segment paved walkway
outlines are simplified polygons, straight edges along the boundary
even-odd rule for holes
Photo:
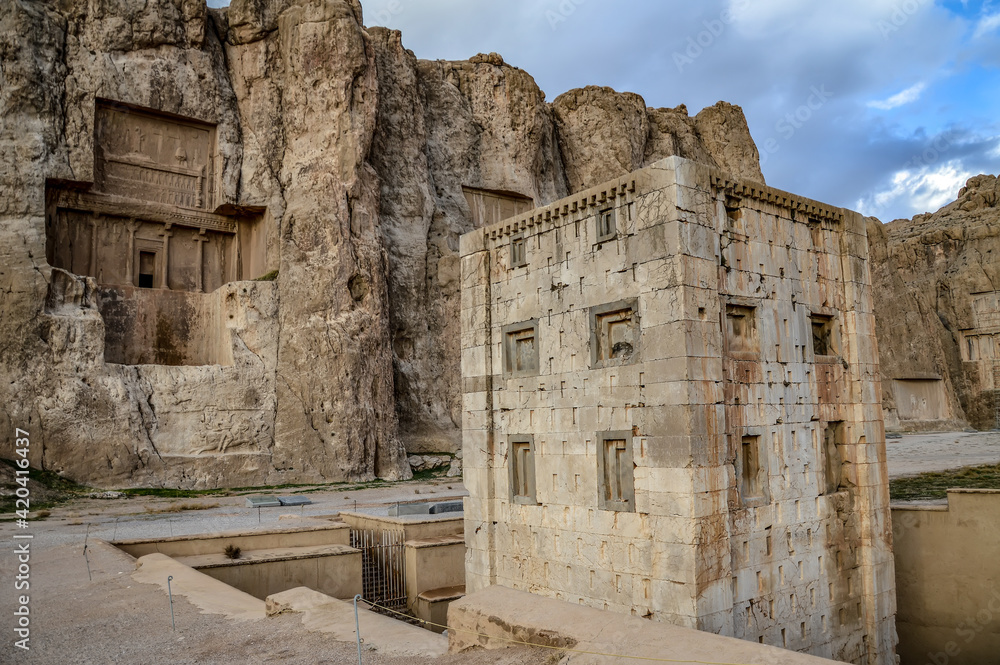
[[[938,471],[987,464],[1000,464],[1000,432],[962,432],[907,434],[898,439],[886,439],[887,463],[890,478],[917,474],[929,471]]]

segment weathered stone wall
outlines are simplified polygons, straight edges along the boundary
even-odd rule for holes
[[[893,663],[894,603],[887,479],[865,223],[857,213],[819,204],[676,157],[462,237],[462,351],[466,501],[467,585],[473,591],[495,584],[856,663]]]
[[[589,88],[575,105],[549,104],[530,76],[491,53],[463,62],[423,62],[404,49],[398,32],[364,27],[358,1],[235,0],[227,10],[207,10],[201,0],[126,1],[110,7],[75,1],[56,6],[21,0],[1,0],[0,49],[4,62],[0,92],[0,244],[2,309],[0,455],[9,448],[15,426],[32,432],[33,463],[94,485],[178,484],[193,487],[408,476],[405,451],[455,451],[460,441],[458,236],[476,226],[462,187],[517,194],[542,204],[667,154],[695,156],[717,166],[757,171],[755,150],[740,109],[720,103],[691,119],[684,110],[648,110],[638,96],[627,97],[647,120],[635,122],[614,91]],[[114,182],[125,170],[172,167],[180,180],[206,182],[178,193],[170,205],[193,206],[206,214],[261,217],[222,252],[206,250],[202,289],[215,292],[222,282],[278,272],[273,284],[229,283],[224,289],[241,295],[235,318],[249,317],[246,329],[223,317],[219,353],[187,354],[180,363],[228,360],[231,342],[234,363],[186,368],[146,365],[142,351],[106,355],[104,323],[93,290],[108,285],[53,273],[46,254],[46,183],[109,196],[145,196],[143,188]],[[181,442],[174,458],[155,448],[158,440],[191,441],[228,428],[232,440],[254,443],[242,458],[230,444],[201,449]],[[183,287],[198,291],[196,256],[187,251],[170,260],[185,260]],[[590,163],[594,155],[611,154],[623,138],[630,147],[628,159]],[[168,133],[189,133],[184,152],[171,143],[149,147]],[[223,404],[226,417],[189,412],[190,404]],[[169,328],[178,340],[212,335],[185,332],[183,312]],[[593,128],[590,108],[613,129]],[[44,304],[59,299],[58,313]]]

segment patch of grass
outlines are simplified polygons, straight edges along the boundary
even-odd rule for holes
[[[447,477],[446,476],[449,467],[442,467],[435,469],[429,469],[418,471],[413,473],[412,480],[417,482]]]
[[[274,270],[267,273],[255,279],[254,281],[274,281],[277,279],[279,272],[278,270]]]
[[[1000,464],[995,465],[986,465],[939,472],[930,472],[913,476],[898,478],[890,480],[890,496],[892,500],[903,501],[938,499],[946,498],[948,489],[1000,489]]]
[[[205,496],[217,496],[227,494],[228,490],[222,489],[198,490],[189,490],[169,488],[134,488],[119,490],[129,497],[137,497],[142,496],[164,498],[195,498]]]
[[[30,506],[31,511],[35,511],[51,508],[89,491],[87,487],[80,485],[53,472],[30,467],[27,474]],[[14,512],[17,508],[16,503],[16,490],[22,485],[16,481],[17,471],[21,470],[14,460],[0,458],[0,513]]]
[[[225,547],[224,552],[225,556],[233,560],[239,559],[241,555],[241,548],[230,544]]]
[[[29,478],[46,486],[47,488],[64,492],[83,492],[89,489],[78,484],[51,471],[43,470],[31,467],[29,471]],[[15,461],[7,459],[0,459],[1,462],[12,468],[16,469],[20,468]]]

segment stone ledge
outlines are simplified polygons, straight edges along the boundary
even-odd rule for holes
[[[601,654],[626,654],[634,657],[669,659],[680,665],[709,661],[739,663],[750,665],[832,665],[835,661],[764,645],[587,607],[494,585],[452,602],[448,614],[450,652],[459,652],[478,647],[493,649],[509,647],[511,640],[587,652],[573,655],[573,664],[622,663],[621,657]]]
[[[230,558],[223,553],[219,553],[172,557],[177,561],[196,569],[203,569],[232,566],[251,565],[272,562],[360,554],[360,550],[344,545],[321,545],[319,546],[304,546],[245,551],[236,559]]]

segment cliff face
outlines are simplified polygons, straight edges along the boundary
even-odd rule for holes
[[[880,361],[883,383],[883,403],[887,426],[914,429],[963,425],[965,421],[980,429],[997,426],[993,390],[1000,387],[993,372],[1000,358],[996,343],[1000,328],[1000,185],[995,176],[983,175],[970,179],[955,201],[937,212],[885,224],[870,219],[868,226]]]
[[[371,161],[381,180],[381,228],[389,255],[389,299],[400,433],[410,452],[453,451],[459,446],[461,420],[458,238],[475,227],[463,187],[523,194],[539,206],[675,154],[731,169],[738,177],[763,182],[758,155],[740,108],[721,102],[690,119],[685,109],[648,109],[640,96],[597,87],[569,91],[549,104],[529,74],[504,62],[498,54],[478,55],[464,62],[422,61],[403,48],[399,31],[369,28],[376,53],[379,88],[379,110]]]
[[[0,456],[11,456],[14,427],[30,431],[32,463],[98,486],[163,485],[194,487],[409,476],[406,451],[457,450],[460,435],[458,237],[480,222],[463,187],[529,198],[538,206],[673,153],[711,163],[742,177],[762,181],[755,148],[740,109],[721,103],[690,118],[685,109],[647,109],[640,97],[597,87],[568,92],[549,105],[531,77],[492,53],[461,62],[421,61],[401,46],[399,32],[364,27],[358,1],[235,0],[228,10],[206,10],[202,0],[126,0],[109,7],[74,1],[55,6],[23,0],[0,0],[0,299],[0,366]],[[97,110],[107,103],[139,116],[150,108],[169,122],[199,122],[215,128],[212,220],[260,219],[235,236],[243,249],[225,256],[255,270],[211,292],[183,296],[216,319],[223,364],[179,366],[106,362],[104,310],[108,296],[99,267],[98,223],[135,223],[136,205],[100,194],[97,156],[108,152],[94,127]],[[93,210],[91,271],[53,267],[53,190],[104,196],[102,218]],[[164,212],[160,242],[177,248],[202,247],[207,229],[178,227],[186,210]],[[142,146],[170,132],[138,130],[129,168],[147,168]],[[276,270],[275,281],[247,281]],[[248,260],[250,245],[259,248],[260,261]]]

